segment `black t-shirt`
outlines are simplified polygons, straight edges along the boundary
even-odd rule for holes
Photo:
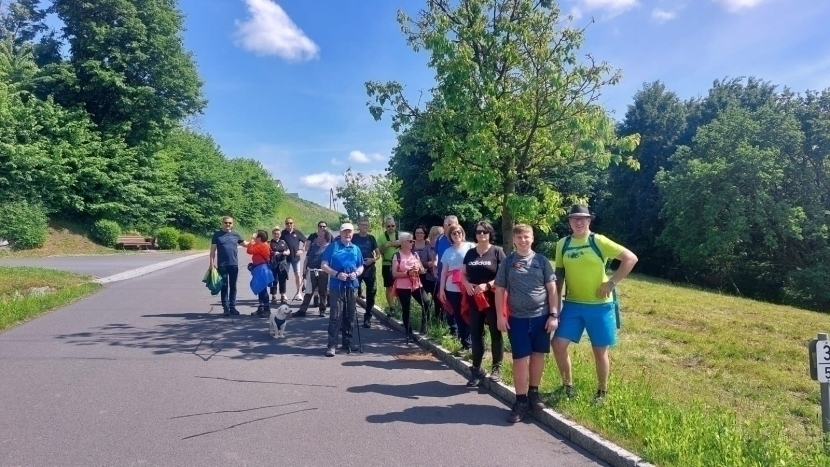
[[[306,237],[298,230],[294,229],[290,234],[286,228],[281,234],[281,240],[285,241],[291,253],[290,257],[293,260],[297,259],[297,255],[298,251],[302,250],[302,247],[306,241]]]
[[[368,234],[363,238],[358,232],[352,236],[352,243],[359,247],[365,261],[366,260],[373,257],[375,251],[378,247],[377,241],[373,235]],[[371,265],[364,267],[364,274],[365,276],[367,271],[375,271],[373,262]]]
[[[281,253],[289,249],[285,241],[281,240],[283,239],[278,240],[271,239],[269,243],[271,250],[272,260],[272,264],[278,264],[278,263],[286,260],[286,256]]]
[[[483,284],[495,280],[499,265],[506,257],[502,248],[496,246],[492,246],[481,256],[476,248],[471,248],[465,255],[463,262],[465,266],[468,280],[471,284]]]

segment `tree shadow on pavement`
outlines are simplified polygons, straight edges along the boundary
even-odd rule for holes
[[[113,323],[93,328],[84,332],[57,335],[56,339],[71,345],[82,346],[107,346],[150,350],[155,355],[179,353],[192,354],[206,361],[215,357],[246,360],[253,360],[285,355],[313,356],[323,358],[327,343],[328,316],[319,317],[315,314],[302,318],[288,318],[285,338],[270,337],[268,320],[249,315],[223,317],[212,309],[208,312],[188,311],[141,315],[142,321],[137,325],[121,323]],[[389,354],[403,349],[403,343],[377,328],[361,330],[364,354]],[[352,340],[357,343],[356,332]]]
[[[441,424],[484,425],[493,426],[508,426],[509,424],[506,419],[509,411],[505,408],[490,405],[457,403],[447,406],[414,406],[399,412],[392,412],[385,414],[369,415],[365,420],[370,423],[386,423],[401,422],[430,425]]]

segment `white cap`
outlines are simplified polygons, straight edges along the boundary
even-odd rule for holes
[[[347,230],[354,231],[354,226],[350,223],[343,223],[340,227],[340,232]]]

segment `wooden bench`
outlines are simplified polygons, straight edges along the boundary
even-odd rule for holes
[[[124,249],[134,248],[137,249],[153,249],[157,248],[155,238],[151,237],[137,236],[120,236],[117,240],[116,245]]]

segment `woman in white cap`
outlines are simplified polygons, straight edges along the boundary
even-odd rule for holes
[[[348,352],[358,350],[351,345],[352,327],[356,311],[356,294],[359,283],[357,278],[362,274],[364,260],[360,248],[352,243],[352,239],[354,228],[351,223],[343,223],[340,228],[340,235],[327,248],[323,254],[322,263],[322,270],[329,275],[329,294],[330,316],[328,330],[328,344],[326,356],[335,357],[338,329],[342,334],[342,349]]]

